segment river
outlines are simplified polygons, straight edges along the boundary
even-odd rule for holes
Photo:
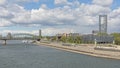
[[[81,54],[73,53],[65,51],[59,50],[45,46],[39,46],[32,44],[27,44],[23,43],[20,41],[8,41],[7,45],[4,45],[0,44],[0,68],[120,68],[120,60],[109,59],[103,58],[99,58],[85,55]]]

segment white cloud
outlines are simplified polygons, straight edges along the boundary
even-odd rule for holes
[[[113,2],[113,0],[93,0],[93,3],[99,5],[106,6],[110,6]]]
[[[59,5],[63,4],[62,5],[67,3],[67,0],[55,0],[55,4],[61,4]]]
[[[110,17],[115,18],[115,17],[119,17],[120,19],[120,7],[118,9],[114,9],[110,14]]]
[[[9,21],[10,20],[2,19],[1,17],[0,21],[1,21],[0,23],[0,27],[9,26],[13,24]]]
[[[25,10],[24,7],[20,6],[16,4],[13,4],[15,5],[10,5],[12,6],[8,7],[8,9],[14,16],[11,20],[13,23],[18,24],[24,24],[22,25],[29,23],[31,21],[30,12],[30,11]],[[13,8],[10,8],[11,7]]]
[[[98,5],[91,5],[81,4],[80,8],[81,10],[82,11],[87,14],[90,15],[96,15],[109,13],[111,10],[109,7],[105,7]]]
[[[6,2],[6,0],[0,0],[0,5],[4,5]]]
[[[54,9],[50,9],[52,10],[46,9],[41,8],[39,9],[33,9],[31,12],[31,17],[32,21],[36,22],[39,21],[39,24],[44,25],[57,25],[69,23],[70,21],[74,20],[74,16],[66,12],[65,11],[67,10],[58,8]],[[66,21],[66,22],[65,23],[65,21]]]
[[[65,5],[66,6],[59,8],[61,7],[59,7],[52,9],[48,9],[46,5],[45,4],[41,5],[42,6],[38,9],[33,9],[30,11],[23,9],[25,8],[21,6],[16,4],[11,5],[10,7],[6,8],[9,13],[12,14],[13,14],[14,18],[11,19],[11,21],[12,21],[16,24],[24,24],[22,25],[26,24],[31,26],[32,24],[35,25],[35,24],[38,25],[52,26],[59,25],[63,25],[61,26],[68,25],[73,25],[90,24],[92,25],[96,23],[96,17],[95,19],[96,15],[97,15],[101,13],[106,13],[110,12],[110,9],[107,7],[103,7],[98,5],[94,5],[80,4],[75,7],[76,8],[71,8],[71,6]],[[0,13],[3,14],[3,13],[4,12]],[[62,2],[64,2],[63,0]],[[8,14],[7,12],[6,14]],[[75,3],[76,5],[76,2]]]
[[[33,0],[14,0],[17,2],[28,2]]]
[[[27,24],[29,24],[31,20],[30,13],[31,12],[25,12],[23,13],[17,13],[17,14],[13,16],[15,17],[11,20],[15,23],[18,24],[24,24],[22,25]]]
[[[58,29],[60,28],[45,28],[47,29],[42,29],[42,34],[46,36],[49,35],[55,35],[59,33],[70,33],[75,31],[72,29],[64,28]]]
[[[109,15],[110,19],[113,19],[118,18],[119,20],[120,16],[120,8],[116,9],[115,8],[112,12],[111,11]]]
[[[119,25],[120,27],[120,8],[116,8],[118,9],[114,9],[114,10],[110,12],[109,16],[109,20],[108,23],[110,24],[108,24],[110,28],[109,29],[114,32],[117,30],[118,32],[120,28]]]
[[[43,29],[43,34],[50,34],[50,35],[58,33],[63,32],[63,33],[68,31],[69,32],[71,31],[69,30],[75,31],[80,31],[80,29],[87,32],[87,30],[90,31],[87,28],[91,26],[95,26],[95,27],[91,27],[91,30],[96,27],[97,25],[98,27],[98,23],[99,17],[98,19],[99,14],[107,14],[109,17],[109,22],[107,23],[111,23],[108,25],[112,28],[110,29],[114,28],[117,29],[118,27],[116,26],[120,25],[119,23],[120,15],[120,8],[112,10],[111,10],[110,6],[109,8],[110,4],[112,4],[112,0],[105,0],[103,4],[103,0],[93,0],[93,2],[92,4],[88,4],[80,3],[77,1],[71,3],[66,0],[55,0],[55,4],[59,4],[63,6],[61,7],[57,6],[57,7],[51,9],[47,7],[48,6],[44,4],[43,3],[39,9],[26,10],[24,7],[14,3],[12,4],[5,5],[4,7],[2,6],[0,6],[1,11],[0,12],[0,17],[2,17],[3,21],[4,22],[1,22],[0,26],[8,26],[16,24],[26,26],[43,26],[43,27],[47,26],[50,28]],[[23,2],[34,1],[32,0],[16,0],[17,2],[19,1]],[[65,26],[75,26],[80,28],[74,28],[74,30],[72,28],[70,29]],[[53,28],[58,26],[62,26],[58,28]]]
[[[10,0],[7,2],[12,3],[17,3],[17,4],[30,2],[38,2],[40,0]]]
[[[2,30],[1,33],[4,34],[10,33],[14,34],[19,33],[26,33],[38,35],[39,32],[35,30],[29,31],[21,30],[17,31],[19,30]]]
[[[55,35],[59,33],[68,33],[75,32],[71,29],[70,29],[62,28],[63,29],[56,28],[44,28],[46,29],[42,29],[42,35],[45,36],[51,35]],[[39,31],[37,30],[28,31],[26,30],[18,30],[20,31],[16,30],[2,30],[1,32],[2,34],[13,33],[11,34],[20,33],[27,33],[32,34],[39,35]]]
[[[75,7],[81,4],[76,0],[72,2],[70,2],[67,0],[54,0],[54,4],[58,6],[66,6],[66,5],[70,6]]]
[[[41,7],[43,9],[47,9],[47,5],[46,4],[42,4]]]
[[[8,16],[9,15],[9,11],[5,8],[4,7],[0,7],[1,11],[0,9],[0,15],[1,17]]]

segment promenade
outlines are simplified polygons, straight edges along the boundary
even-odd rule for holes
[[[39,45],[43,44],[41,45],[46,46],[52,47],[58,49],[67,51],[77,53],[88,55],[98,57],[102,57],[112,59],[120,59],[120,52],[118,51],[114,51],[100,50],[101,49],[96,50],[94,44],[89,44],[91,45],[85,44],[81,44],[78,46],[73,46],[75,45],[71,46],[66,46],[61,43],[54,43],[56,42],[52,43],[53,42],[49,43],[46,43],[38,42],[35,44]]]

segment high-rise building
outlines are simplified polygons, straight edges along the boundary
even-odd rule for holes
[[[39,30],[39,37],[41,37],[41,30]]]
[[[7,36],[8,39],[11,39],[12,38],[12,34],[10,33],[8,33]]]
[[[2,34],[0,34],[0,39],[2,39]]]
[[[107,15],[99,15],[99,32],[102,34],[107,34]]]

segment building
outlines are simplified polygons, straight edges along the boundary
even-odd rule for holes
[[[93,29],[92,34],[84,35],[82,35],[82,42],[85,43],[94,42],[96,39],[97,43],[113,43],[114,39],[114,37],[110,35],[107,34],[107,23],[108,25],[107,20],[107,15],[99,15],[99,31],[94,30]]]
[[[65,33],[61,34],[56,34],[56,36],[61,36],[62,38],[62,36],[66,37],[75,36],[80,36],[80,34],[78,33],[70,33],[66,34],[68,33]]]
[[[68,36],[74,36],[72,37],[80,36],[80,34],[78,33],[69,33]]]
[[[99,15],[99,30],[100,34],[105,34],[103,33],[107,34],[107,15]]]
[[[65,38],[70,37],[77,38],[75,37],[79,36],[81,35],[78,33],[63,33],[61,34],[56,34],[57,41],[58,40],[59,40],[63,37],[67,37]]]
[[[41,30],[39,30],[39,37],[41,37]]]
[[[82,43],[94,43],[95,39],[97,43],[103,43],[101,44],[106,43],[113,43],[114,37],[110,35],[99,36],[97,35],[90,34],[86,35],[82,35]]]
[[[0,39],[2,39],[2,34],[0,34]]]
[[[12,39],[12,34],[10,33],[8,33],[7,36],[8,39]]]

